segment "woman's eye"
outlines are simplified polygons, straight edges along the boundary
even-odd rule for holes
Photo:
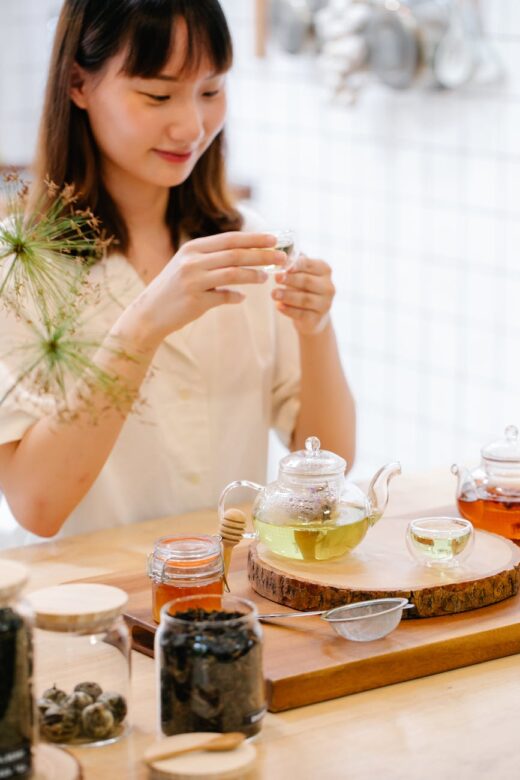
[[[142,94],[146,97],[158,103],[164,102],[170,99],[170,95],[160,95],[148,93],[140,93]]]
[[[220,90],[218,88],[217,90],[209,91],[207,91],[203,93],[203,97],[207,97],[209,98],[216,97],[220,92]]]

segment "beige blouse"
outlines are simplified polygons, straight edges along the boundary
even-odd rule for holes
[[[223,487],[234,478],[265,482],[269,428],[274,428],[286,444],[290,439],[299,409],[300,366],[297,336],[290,320],[278,313],[270,296],[271,282],[243,287],[247,297],[242,304],[218,307],[165,339],[142,386],[143,404],[128,417],[106,464],[90,490],[66,522],[59,535],[69,535],[214,506]],[[105,334],[126,306],[143,290],[143,282],[122,255],[112,255],[92,268],[90,278],[99,286],[101,298],[85,319],[95,322],[96,332]],[[13,394],[0,407],[0,444],[21,439],[29,427],[45,413],[33,399]],[[38,539],[19,527],[10,514],[5,502],[0,514],[0,548],[32,542]],[[0,363],[0,398],[8,380],[14,355]],[[18,326],[5,313],[1,315],[2,343],[6,344],[9,330]],[[245,211],[245,230],[264,230],[256,215]]]

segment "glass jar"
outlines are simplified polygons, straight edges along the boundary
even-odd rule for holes
[[[248,600],[226,595],[205,597],[208,605],[204,610],[198,607],[197,598],[182,598],[165,605],[161,611],[161,623],[155,637],[155,654],[160,694],[159,707],[159,720],[162,733],[166,735],[205,731],[228,732],[240,731],[250,737],[259,731],[266,708],[262,667],[262,634],[255,605]]]
[[[40,739],[64,745],[79,744],[102,745],[114,742],[126,733],[128,726],[128,707],[130,688],[130,644],[129,633],[121,613],[128,598],[124,591],[110,586],[94,584],[65,584],[38,590],[26,596],[27,608],[32,618],[36,660],[35,671],[35,692],[37,700]]]
[[[3,780],[31,778],[32,774],[32,747],[34,739],[32,687],[32,643],[30,627],[23,617],[17,603],[17,598],[27,579],[28,575],[26,568],[17,562],[2,560],[0,564],[0,776]]]
[[[221,540],[219,536],[202,535],[180,536],[162,537],[155,542],[153,551],[148,560],[148,572],[152,585],[152,611],[155,622],[159,623],[161,608],[168,602],[180,597],[196,596],[198,600],[195,606],[206,607],[205,596],[222,595],[224,586],[224,573]]]

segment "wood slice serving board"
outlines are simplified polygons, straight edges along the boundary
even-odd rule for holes
[[[405,611],[405,617],[428,617],[448,615],[494,604],[518,593],[520,584],[520,550],[507,539],[484,531],[476,531],[474,546],[466,562],[456,568],[444,570],[422,566],[415,562],[406,549],[405,540],[407,519],[382,519],[368,534],[360,546],[343,558],[325,562],[309,562],[286,559],[273,554],[263,544],[253,545],[250,550],[248,562],[249,579],[255,591],[266,598],[297,610],[320,610],[368,599],[395,596],[407,598],[415,605],[415,609]]]
[[[368,643],[350,642],[337,636],[331,627],[318,617],[264,624],[264,670],[269,711],[281,711],[469,665],[520,652],[520,593],[493,605],[449,616],[403,621],[394,632],[382,639]],[[143,567],[141,572],[98,577],[92,580],[124,588],[130,595],[125,615],[132,631],[134,648],[148,655],[153,656],[153,638],[156,628],[151,611],[151,592],[149,581],[144,573],[146,563],[143,555]],[[247,564],[249,545],[242,542],[234,552],[229,580],[232,593],[254,600],[260,613],[273,612],[272,602],[253,591],[248,581]],[[290,612],[289,608],[282,607],[278,610]],[[399,522],[389,518],[388,523]]]

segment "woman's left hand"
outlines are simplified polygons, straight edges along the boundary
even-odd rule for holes
[[[335,293],[335,289],[331,277],[331,270],[328,264],[321,260],[312,259],[301,254],[293,265],[284,272],[276,273],[275,278],[280,287],[273,290],[272,297],[276,301],[278,310],[292,319],[297,330],[302,335],[315,335],[323,331],[330,321],[330,310]]]

